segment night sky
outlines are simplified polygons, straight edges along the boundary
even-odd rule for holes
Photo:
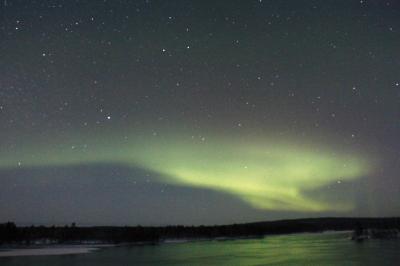
[[[3,0],[0,5],[0,222],[11,220],[21,224],[52,224],[115,225],[218,224],[305,217],[336,216],[399,216],[400,209],[400,2],[395,0],[295,0],[217,0],[211,1],[145,0],[41,1]]]

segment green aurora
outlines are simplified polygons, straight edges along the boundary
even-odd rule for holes
[[[198,136],[176,133],[170,134],[139,134],[98,136],[81,134],[75,137],[68,136],[62,139],[50,138],[39,140],[20,148],[18,154],[0,154],[0,168],[59,166],[98,163],[114,163],[132,167],[139,167],[160,174],[161,182],[187,186],[205,188],[232,194],[258,209],[314,212],[329,211],[348,211],[354,207],[352,202],[334,202],[327,200],[314,199],[305,192],[319,189],[338,182],[354,180],[365,176],[372,171],[370,161],[348,152],[337,152],[319,145],[298,145],[292,140],[278,140],[270,136],[259,137],[227,136],[220,134]]]

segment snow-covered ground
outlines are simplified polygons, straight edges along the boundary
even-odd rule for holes
[[[83,254],[95,251],[103,247],[107,247],[112,245],[72,245],[70,246],[52,246],[37,248],[24,248],[12,249],[0,250],[0,257],[24,256],[39,256],[60,255]]]

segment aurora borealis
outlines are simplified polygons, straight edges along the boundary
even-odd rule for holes
[[[86,224],[204,224],[318,216],[394,216],[399,214],[400,103],[400,35],[399,4],[395,1],[256,1],[114,1],[21,1],[4,2],[1,7],[0,82],[0,220],[14,220],[20,223],[65,223],[73,221]]]
[[[7,162],[7,155],[3,155],[3,167],[16,167],[15,162],[18,161],[17,166],[58,166],[91,163],[112,162],[134,167],[139,167],[159,173],[165,178],[160,181],[192,186],[203,187],[232,193],[257,208],[275,210],[308,211],[343,210],[352,209],[348,204],[338,204],[313,200],[302,195],[303,190],[317,188],[335,182],[340,182],[357,178],[369,173],[370,164],[354,156],[324,152],[317,148],[308,150],[287,141],[281,143],[263,139],[258,139],[251,141],[243,137],[234,139],[227,137],[216,137],[196,139],[192,136],[174,133],[170,136],[134,137],[120,143],[111,141],[111,144],[104,144],[110,136],[101,140],[92,141],[88,139],[75,140],[71,143],[84,143],[89,147],[97,147],[81,152],[79,146],[61,144],[69,150],[58,151],[43,144],[22,152],[15,158],[10,158]],[[123,139],[113,135],[111,139]]]

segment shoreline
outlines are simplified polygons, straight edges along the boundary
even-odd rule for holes
[[[20,257],[31,256],[53,256],[72,255],[87,254],[107,248],[112,248],[126,246],[142,246],[159,245],[182,244],[195,242],[212,241],[230,241],[254,239],[264,238],[270,236],[290,235],[309,234],[328,234],[347,233],[351,233],[351,231],[345,230],[332,231],[331,229],[326,231],[318,232],[305,232],[297,233],[279,234],[259,236],[239,237],[228,237],[206,238],[171,239],[167,239],[156,242],[143,242],[129,243],[111,244],[107,243],[91,244],[84,244],[80,243],[74,244],[56,244],[22,245],[16,245],[0,247],[0,258]]]
[[[179,226],[181,225],[158,227],[134,226],[117,227],[113,226],[79,227],[73,223],[69,226],[53,226],[49,227],[43,226],[17,227],[12,221],[0,225],[0,249],[5,256],[4,250],[19,249],[35,249],[49,247],[85,247],[95,247],[109,245],[155,245],[173,243],[183,243],[195,241],[226,241],[230,240],[263,238],[267,236],[271,236],[304,233],[321,233],[331,231],[335,232],[361,230],[371,230],[371,237],[384,237],[389,234],[384,231],[392,229],[390,236],[395,235],[400,237],[400,217],[384,218],[346,218],[324,217],[290,220],[285,220],[238,224],[206,226]]]

